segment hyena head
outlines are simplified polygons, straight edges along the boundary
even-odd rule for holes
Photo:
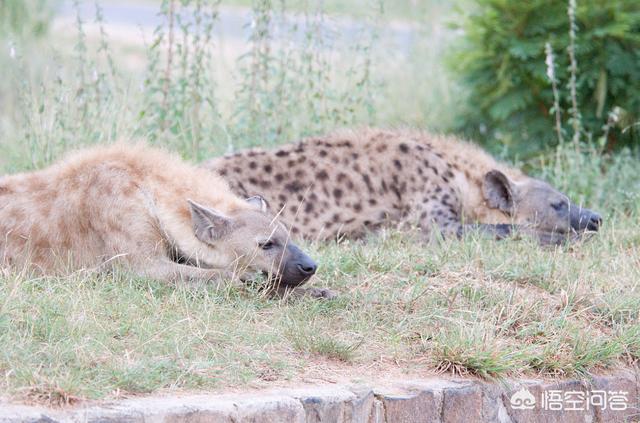
[[[597,231],[603,221],[599,214],[572,203],[568,197],[543,181],[528,177],[522,181],[514,181],[498,170],[492,170],[485,175],[483,183],[483,193],[489,207],[498,209],[510,217],[514,223],[528,226],[537,234],[542,243],[557,243],[569,238],[574,238],[574,235],[588,231]]]
[[[223,249],[234,256],[239,266],[249,273],[261,272],[269,275],[271,280],[277,284],[294,287],[304,283],[317,271],[317,264],[290,240],[288,230],[268,213],[268,205],[262,197],[254,196],[246,200],[249,206],[226,215],[190,201],[192,220],[196,238],[208,245]]]

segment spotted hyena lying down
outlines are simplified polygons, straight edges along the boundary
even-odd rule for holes
[[[219,281],[256,272],[269,272],[281,285],[296,286],[308,280],[317,271],[314,261],[289,241],[286,229],[265,211],[265,201],[257,196],[245,200],[233,194],[226,183],[217,175],[187,164],[170,154],[140,145],[134,146],[117,145],[81,151],[45,170],[0,178],[0,266],[51,274],[86,269],[110,269],[115,266],[123,266],[140,276],[169,281]]]
[[[543,244],[553,244],[576,238],[586,231],[598,231],[602,218],[592,211],[574,204],[563,194],[544,182],[524,175],[521,171],[498,162],[478,147],[451,137],[438,136],[416,131],[366,129],[358,131],[344,131],[267,151],[254,149],[211,160],[203,166],[217,172],[227,180],[235,192],[245,195],[260,194],[273,203],[285,222],[291,225],[293,233],[308,238],[328,239],[342,236],[357,237],[372,228],[387,224],[417,224],[426,238],[432,238],[435,229],[443,235],[459,236],[469,229],[479,229],[502,239],[516,230],[534,235]]]

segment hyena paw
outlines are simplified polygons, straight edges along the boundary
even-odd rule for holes
[[[329,289],[325,288],[307,288],[303,294],[313,298],[324,299],[330,300],[338,297],[337,293]]]

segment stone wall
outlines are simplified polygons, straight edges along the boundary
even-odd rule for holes
[[[0,402],[0,423],[25,422],[91,422],[234,423],[245,422],[266,423],[273,422],[320,423],[400,423],[419,422],[452,423],[494,422],[498,423],[543,422],[640,422],[639,381],[637,372],[626,371],[607,376],[597,376],[587,381],[573,380],[554,382],[535,380],[512,380],[493,383],[461,379],[432,379],[390,382],[366,385],[328,385],[295,389],[276,389],[239,395],[189,395],[143,398],[88,404],[76,408],[55,410]]]

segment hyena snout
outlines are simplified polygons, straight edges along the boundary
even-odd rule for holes
[[[582,231],[586,230],[591,231],[598,231],[603,221],[602,217],[597,213],[588,209],[581,208],[571,223],[573,228],[577,231]]]
[[[309,277],[316,273],[317,265],[315,262],[308,260],[304,260],[297,264],[297,268],[300,273]]]
[[[318,267],[315,261],[296,246],[290,244],[287,248],[287,252],[280,278],[281,283],[288,286],[298,286],[304,283],[312,277],[316,272]]]

